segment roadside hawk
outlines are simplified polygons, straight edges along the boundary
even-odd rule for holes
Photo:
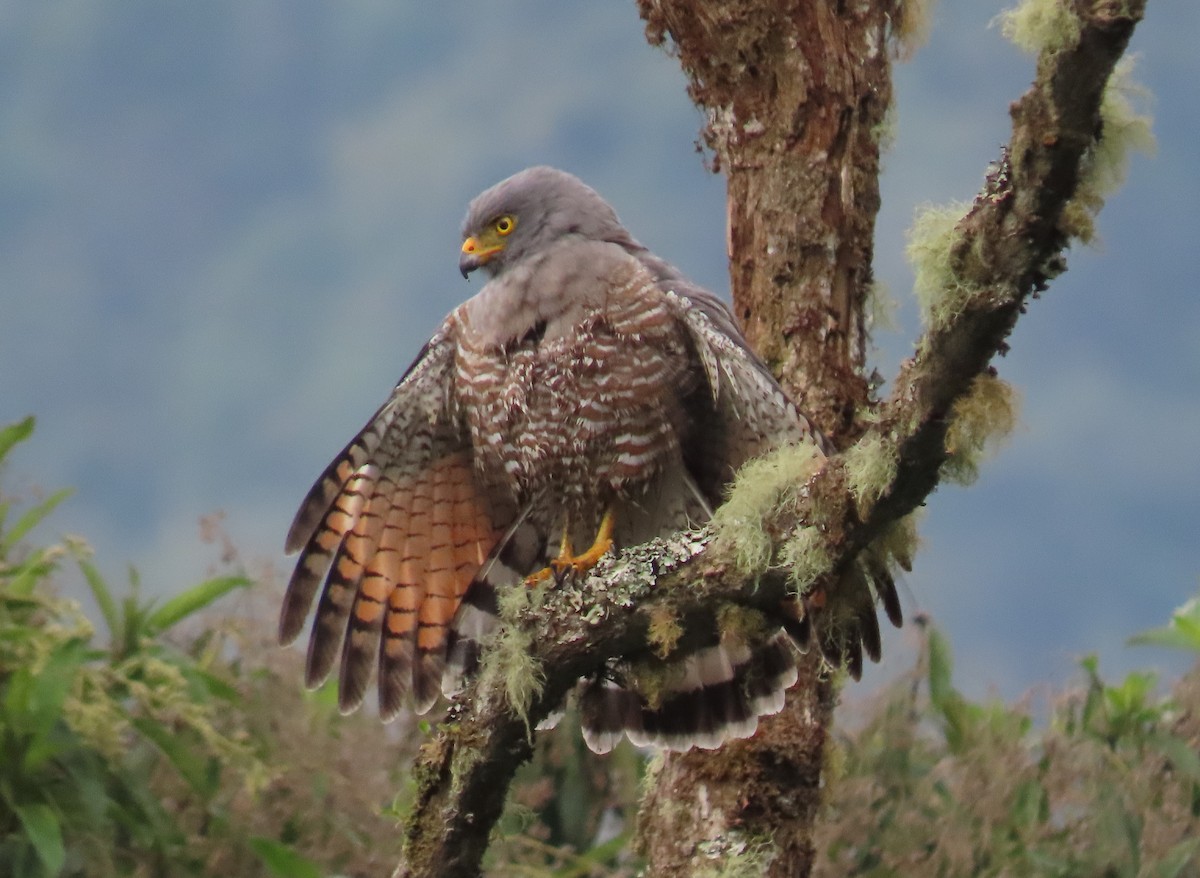
[[[382,406],[321,475],[297,512],[285,545],[300,554],[282,609],[279,638],[286,644],[299,636],[318,589],[320,595],[307,656],[306,683],[318,686],[340,661],[339,705],[346,712],[359,706],[375,674],[381,714],[391,719],[407,704],[422,714],[476,668],[485,639],[498,623],[497,590],[587,570],[603,554],[706,522],[741,463],[783,444],[809,442],[825,453],[826,443],[748,347],[725,304],[635,241],[603,198],[574,176],[548,167],[534,167],[501,182],[472,200],[465,220],[459,265],[464,277],[481,267],[489,278],[479,293],[449,313]],[[603,673],[581,683],[580,706],[585,739],[593,751],[606,752],[625,734],[636,744],[711,748],[754,733],[760,716],[778,711],[796,675],[792,639],[806,640],[810,619],[782,612],[776,630],[751,642],[714,629],[691,653],[608,663]],[[863,651],[877,660],[880,647],[874,597],[860,578],[860,609],[850,637],[817,639],[827,655],[860,671]],[[899,605],[890,578],[882,577],[875,588],[893,622],[899,623]]]

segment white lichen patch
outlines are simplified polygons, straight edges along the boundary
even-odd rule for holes
[[[777,854],[776,848],[768,839],[749,838],[734,828],[718,836],[700,843],[696,848],[699,856],[713,863],[695,874],[700,878],[757,878],[766,875]]]

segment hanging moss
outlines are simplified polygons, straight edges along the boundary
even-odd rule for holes
[[[1011,385],[990,373],[983,373],[974,380],[970,389],[953,407],[945,442],[946,451],[950,456],[942,468],[943,477],[959,484],[971,484],[978,476],[979,466],[987,445],[1010,434],[1015,426],[1017,418],[1016,392]]]
[[[915,274],[914,288],[924,325],[928,331],[938,329],[959,315],[977,288],[960,277],[954,267],[953,252],[961,237],[956,226],[969,209],[969,205],[962,202],[954,202],[944,206],[924,205],[919,208],[909,231],[906,252]]]

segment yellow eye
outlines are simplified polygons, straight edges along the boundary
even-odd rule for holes
[[[514,230],[516,223],[515,217],[506,215],[497,219],[494,223],[494,227],[497,233],[505,237]]]

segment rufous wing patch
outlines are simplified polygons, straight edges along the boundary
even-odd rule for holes
[[[493,512],[486,494],[478,488],[469,452],[461,451],[440,457],[414,476],[401,492],[407,499],[407,518],[397,557],[396,573],[382,626],[382,645],[379,655],[380,712],[387,718],[395,715],[409,694],[418,713],[427,711],[439,694],[449,625],[470,582],[500,535],[493,523]]]

